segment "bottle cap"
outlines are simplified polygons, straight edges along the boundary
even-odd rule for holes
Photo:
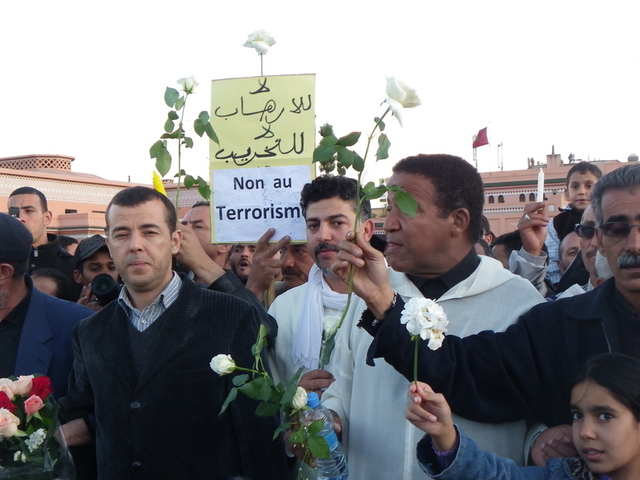
[[[307,406],[313,409],[317,408],[320,404],[320,400],[316,392],[312,392],[308,394],[307,399]]]

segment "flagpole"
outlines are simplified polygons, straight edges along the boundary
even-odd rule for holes
[[[476,152],[476,148],[474,147],[472,147],[473,155],[472,153],[473,160],[476,170],[478,169],[477,158]],[[477,137],[478,136],[474,134],[472,138],[472,145],[474,145]]]

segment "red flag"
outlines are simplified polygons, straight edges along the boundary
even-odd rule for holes
[[[479,131],[475,139],[474,139],[472,147],[475,148],[485,145],[488,145],[489,143],[487,136],[487,128],[485,127]]]

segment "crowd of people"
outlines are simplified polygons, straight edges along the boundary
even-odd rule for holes
[[[302,189],[300,204],[306,224],[307,243],[294,243],[270,229],[252,244],[224,245],[211,243],[210,203],[198,202],[179,220],[175,207],[163,194],[146,187],[131,187],[116,194],[106,209],[106,236],[95,235],[73,244],[47,232],[51,217],[44,194],[26,186],[9,194],[9,214],[0,213],[0,376],[49,374],[60,409],[61,430],[74,455],[78,478],[294,479],[300,470],[313,479],[304,445],[288,442],[290,431],[272,439],[281,418],[254,415],[258,402],[241,395],[219,416],[236,375],[218,376],[208,366],[215,354],[230,354],[238,365],[253,365],[252,347],[261,324],[267,328],[268,345],[263,358],[275,381],[291,378],[302,367],[300,386],[319,395],[324,405],[332,410],[352,479],[487,478],[640,478],[640,353],[635,343],[640,337],[640,165],[630,164],[603,176],[595,165],[580,161],[567,173],[566,210],[550,220],[543,201],[526,205],[515,231],[496,237],[483,213],[484,192],[481,177],[470,163],[451,155],[416,155],[397,162],[388,183],[413,196],[418,205],[415,216],[403,212],[390,190],[384,219],[385,245],[375,236],[369,201],[357,212],[357,181],[344,176],[320,175]],[[423,341],[416,347],[403,322],[406,303],[415,296],[436,300],[450,320],[442,347],[434,351]],[[346,309],[348,282],[355,292],[328,363],[320,356],[325,323]],[[413,381],[416,356],[418,381]]]

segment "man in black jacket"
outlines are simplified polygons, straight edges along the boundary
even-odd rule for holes
[[[89,440],[90,432],[83,418],[95,413],[95,434],[99,479],[147,479],[204,478],[224,480],[233,475],[244,475],[254,480],[283,478],[287,475],[284,445],[281,439],[271,440],[278,423],[278,418],[255,416],[257,402],[240,395],[223,414],[217,415],[231,388],[234,375],[218,376],[208,367],[211,358],[219,354],[230,354],[240,366],[250,367],[254,360],[251,351],[260,322],[256,309],[243,300],[196,286],[193,282],[172,271],[172,256],[179,251],[183,233],[176,228],[176,210],[165,196],[145,187],[135,187],[118,192],[107,208],[107,245],[125,285],[118,299],[80,324],[74,333],[75,359],[67,396],[61,400],[61,419],[67,423],[62,428],[70,445]]]

